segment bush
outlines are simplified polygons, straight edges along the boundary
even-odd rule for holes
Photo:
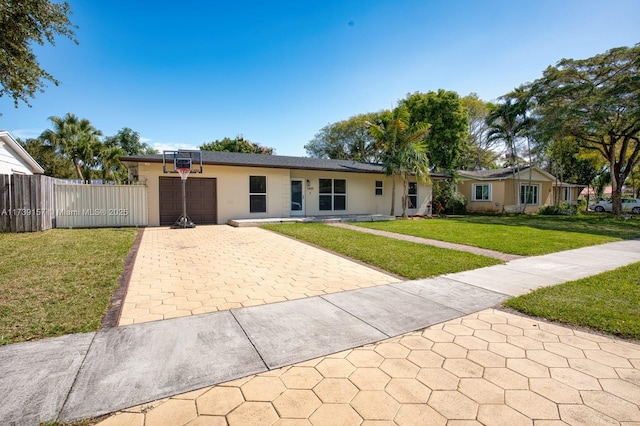
[[[561,215],[572,216],[577,214],[578,207],[577,205],[573,205],[566,203],[562,203],[559,205],[550,205],[541,207],[538,212],[541,215]]]
[[[445,213],[450,214],[462,214],[466,213],[466,198],[461,193],[455,192],[446,204]]]
[[[433,215],[448,214],[461,214],[466,213],[466,200],[463,195],[455,191],[455,187],[452,183],[444,181],[445,182],[438,182],[433,184]]]

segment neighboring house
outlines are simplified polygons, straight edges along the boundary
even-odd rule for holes
[[[13,138],[9,132],[5,131],[0,131],[0,174],[8,175],[15,174],[23,174],[28,175],[37,174],[41,174],[45,171],[18,142]]]
[[[390,214],[392,181],[382,173],[382,165],[351,161],[255,154],[202,151],[203,173],[189,175],[186,183],[188,216],[195,224],[223,224],[232,219],[283,218],[302,216],[320,216]],[[150,226],[172,225],[182,212],[181,195],[181,181],[177,174],[163,173],[163,155],[158,155],[121,157],[121,161],[128,168],[131,180],[147,183],[148,222]],[[408,210],[408,214],[417,214],[420,207],[431,202],[432,186],[415,182],[409,185],[410,198],[414,208]],[[401,215],[402,180],[396,177],[396,190],[395,215]],[[431,179],[445,178],[445,175],[434,174]]]
[[[576,204],[580,191],[584,186],[561,182],[554,176],[536,167],[523,167],[516,172],[514,178],[513,169],[507,168],[477,171],[458,171],[459,175],[462,180],[458,185],[458,192],[465,196],[467,200],[467,212],[487,212],[498,213],[519,211],[526,203],[526,212],[530,213],[535,212],[542,206],[555,204],[556,201]],[[517,199],[514,199],[517,189]]]

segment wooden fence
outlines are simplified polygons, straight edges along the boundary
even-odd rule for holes
[[[54,228],[118,227],[129,226],[146,226],[148,221],[146,185],[103,185],[69,184],[54,178],[41,175],[14,175],[0,175],[0,232],[29,232],[42,231]]]
[[[10,175],[0,175],[0,232],[26,232],[43,231],[52,228],[55,220],[54,179],[43,175],[25,175],[14,174]]]

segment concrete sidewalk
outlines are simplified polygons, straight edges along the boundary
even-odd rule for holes
[[[284,302],[114,328],[102,331],[0,347],[0,366],[5,373],[0,379],[0,424],[32,424],[52,420],[71,421],[100,415],[171,396],[351,349],[418,330],[494,306],[510,296],[526,293],[537,288],[581,278],[640,261],[640,240],[613,243],[513,261],[506,264],[429,279],[384,285]],[[636,381],[640,375],[639,358],[628,362]],[[639,349],[631,349],[630,353],[640,353]]]

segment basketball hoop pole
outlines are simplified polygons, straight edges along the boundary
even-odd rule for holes
[[[175,170],[179,173],[181,178],[182,194],[182,215],[175,223],[172,227],[175,228],[194,228],[195,224],[191,221],[187,215],[186,210],[186,184],[187,178],[190,172],[190,168],[179,168]]]

